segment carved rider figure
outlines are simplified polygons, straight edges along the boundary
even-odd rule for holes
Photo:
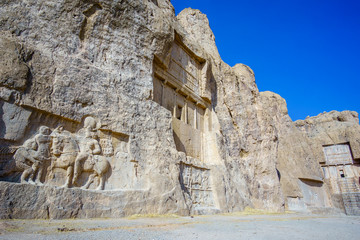
[[[94,159],[94,155],[100,155],[101,153],[101,148],[98,141],[97,140],[97,135],[95,131],[97,131],[96,127],[96,123],[94,119],[90,117],[89,117],[85,119],[84,124],[84,129],[81,129],[84,131],[85,137],[81,139],[80,140],[79,145],[80,151],[75,160],[74,171],[73,184],[75,184],[77,180],[80,176],[82,172],[82,167],[85,162],[94,165],[96,160]]]

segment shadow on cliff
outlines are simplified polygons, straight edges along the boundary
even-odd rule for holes
[[[4,113],[3,108],[4,102],[0,100],[0,141],[5,138],[4,137],[6,132],[6,127],[5,123],[3,119],[4,119]]]
[[[209,81],[211,92],[211,100],[213,109],[215,109],[217,105],[218,101],[217,93],[218,89],[216,81],[212,71],[210,71],[210,81]]]

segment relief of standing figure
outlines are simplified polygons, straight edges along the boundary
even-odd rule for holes
[[[50,149],[51,141],[51,137],[50,135],[51,131],[48,127],[44,126],[41,126],[39,130],[39,134],[38,134],[34,137],[38,147],[36,153],[34,157],[38,162],[38,164],[37,168],[34,172],[35,175],[36,173],[36,178],[35,183],[39,184],[43,184],[41,182],[42,173],[43,175],[44,162],[47,161],[51,160]]]

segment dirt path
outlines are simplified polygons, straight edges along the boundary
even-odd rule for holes
[[[0,239],[84,239],[88,240],[97,239],[185,239],[204,239],[208,240],[217,239],[324,239],[329,240],[360,239],[360,216],[332,216],[291,214],[273,215],[247,215],[235,214],[233,215],[216,215],[210,216],[180,217],[171,216],[163,217],[144,217],[113,219],[48,220],[0,220]]]

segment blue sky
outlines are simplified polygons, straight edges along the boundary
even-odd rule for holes
[[[268,90],[278,93],[286,100],[290,117],[294,120],[303,119],[308,116],[314,116],[322,112],[334,110],[340,111],[349,110],[360,112],[360,0],[271,0],[223,1],[207,0],[171,0],[177,14],[183,9],[189,7],[199,10],[207,15],[216,39],[216,43],[223,61],[232,66],[238,63],[246,64],[254,70],[257,84],[260,91]]]

